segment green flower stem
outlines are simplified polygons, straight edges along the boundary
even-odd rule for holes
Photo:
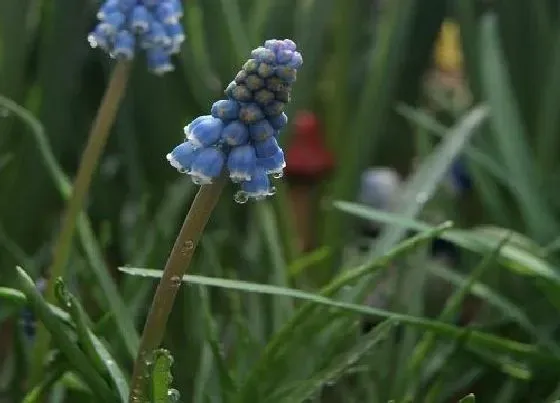
[[[227,179],[223,174],[214,184],[202,186],[195,197],[170,254],[154,296],[152,303],[144,328],[140,343],[138,355],[135,362],[131,384],[131,393],[129,403],[135,403],[149,401],[146,388],[146,376],[153,351],[159,347],[166,329],[166,324],[183,277],[189,266],[208,220],[218,201]]]
[[[71,249],[73,236],[77,220],[90,186],[93,175],[99,162],[124,95],[129,75],[131,64],[125,61],[120,61],[114,69],[94,121],[91,128],[87,144],[82,154],[78,171],[73,187],[72,194],[68,202],[60,231],[53,250],[53,260],[48,273],[49,279],[45,296],[47,301],[51,303],[55,302],[54,287],[57,277],[63,277]],[[43,326],[39,326],[33,355],[34,361],[30,380],[35,384],[42,379],[43,365],[49,346],[49,334]]]

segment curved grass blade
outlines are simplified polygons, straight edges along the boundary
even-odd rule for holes
[[[515,180],[516,186],[513,193],[519,207],[522,218],[530,233],[539,241],[546,241],[553,237],[558,227],[557,222],[546,203],[544,198],[539,198],[539,179],[531,157],[527,134],[521,116],[518,103],[511,85],[511,79],[507,70],[507,66],[500,43],[496,17],[492,15],[485,15],[482,19],[481,34],[479,39],[482,88],[485,96],[492,111],[490,122],[498,151],[506,169]]]
[[[78,235],[84,248],[87,257],[91,264],[91,268],[106,299],[103,304],[114,313],[116,328],[131,357],[135,357],[139,342],[139,337],[127,308],[120,296],[117,288],[111,277],[89,221],[85,214],[81,212],[77,226]],[[41,124],[29,111],[7,98],[0,95],[0,105],[18,116],[23,122],[27,124],[34,138],[49,174],[61,196],[66,200],[70,197],[72,189],[71,182],[59,166],[52,152],[46,135]]]
[[[69,336],[63,325],[53,313],[37,289],[34,283],[24,270],[19,267],[9,269],[21,291],[25,294],[36,314],[51,334],[55,343],[66,358],[92,390],[100,398],[107,402],[113,402],[116,398],[107,384],[101,376],[91,364],[86,356],[78,347]]]
[[[282,396],[281,401],[273,395],[269,398],[271,402],[279,401],[284,403],[299,402],[304,402],[311,397],[316,395],[327,384],[332,384],[342,377],[348,370],[355,365],[368,353],[381,342],[385,340],[396,323],[391,320],[387,320],[379,325],[368,334],[364,336],[347,352],[340,354],[331,361],[329,366],[308,380],[303,381],[300,385],[295,386],[292,391]]]
[[[441,322],[450,322],[459,310],[464,299],[470,292],[476,281],[483,276],[486,271],[495,260],[500,251],[510,238],[504,238],[504,239],[493,252],[489,254],[473,269],[466,282],[459,287],[452,296],[448,298],[444,307],[438,318]],[[407,383],[409,384],[407,395],[405,401],[414,401],[414,395],[417,381],[419,378],[421,367],[426,358],[436,341],[435,334],[428,333],[423,336],[421,340],[417,343],[412,352],[407,370],[409,379]]]
[[[113,358],[99,339],[94,334],[91,330],[91,322],[77,298],[68,291],[63,281],[59,278],[55,284],[55,290],[56,296],[62,306],[67,310],[74,322],[76,330],[81,347],[91,362],[99,373],[104,376],[109,376],[113,384],[116,388],[123,403],[127,403],[129,392],[127,380]]]
[[[403,324],[416,327],[425,330],[433,331],[440,336],[454,339],[461,336],[464,330],[436,321],[387,311],[357,304],[342,302],[300,290],[234,280],[191,275],[183,276],[183,281],[192,284],[277,296],[281,296],[304,300],[317,304],[328,306],[352,313],[386,319],[393,319]],[[477,331],[471,331],[465,344],[474,346],[483,347],[506,354],[511,354],[520,358],[552,362],[557,362],[555,358],[548,355],[535,346],[525,344]],[[160,278],[162,274],[161,270],[121,267],[120,270],[128,274],[145,277]]]
[[[560,275],[543,259],[515,246],[507,245],[501,249],[498,261],[510,270],[521,275],[545,279],[550,281],[556,287],[560,287]],[[340,210],[357,217],[368,220],[377,221],[390,224],[417,231],[426,231],[433,227],[426,223],[396,214],[377,210],[352,202],[337,201],[333,204]],[[495,239],[479,239],[469,230],[450,230],[441,234],[441,238],[453,243],[463,248],[479,254],[487,253],[496,247],[499,242]]]
[[[443,141],[421,166],[406,184],[402,194],[403,203],[397,208],[396,212],[405,217],[415,217],[433,195],[448,171],[450,166],[466,145],[472,135],[488,115],[488,109],[482,105],[474,108],[459,121],[457,125],[452,128]],[[383,230],[371,256],[381,256],[405,235],[405,229],[399,226],[391,225]]]

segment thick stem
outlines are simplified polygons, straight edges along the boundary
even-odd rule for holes
[[[134,403],[148,401],[145,380],[151,354],[159,347],[164,335],[168,318],[183,277],[188,268],[204,229],[226,183],[226,178],[223,176],[213,184],[202,186],[195,197],[170,254],[154,296],[152,303],[144,328],[140,343],[139,352],[135,362],[131,384],[131,393],[129,402]]]
[[[46,298],[48,302],[54,302],[54,285],[57,278],[64,276],[66,266],[71,249],[73,236],[77,220],[90,186],[92,178],[101,157],[114,122],[121,102],[124,96],[131,64],[126,61],[120,61],[113,70],[110,80],[91,128],[87,144],[82,154],[77,175],[74,182],[72,194],[68,202],[60,231],[53,250],[53,260],[48,273],[49,280],[46,291]],[[34,365],[31,380],[34,384],[41,379],[43,362],[48,349],[49,336],[46,330],[41,325],[38,330],[34,354]]]

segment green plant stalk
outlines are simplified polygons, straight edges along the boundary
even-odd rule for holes
[[[70,254],[75,227],[85,199],[89,189],[93,175],[100,160],[114,122],[127,85],[131,64],[126,61],[120,61],[114,69],[89,134],[88,142],[82,154],[76,178],[74,182],[72,194],[68,202],[60,231],[53,250],[53,258],[52,263],[47,274],[49,278],[45,296],[46,300],[51,303],[55,301],[55,282],[58,277],[64,277],[66,265]],[[34,359],[31,375],[31,380],[35,385],[42,379],[43,363],[49,347],[49,334],[43,326],[39,326],[33,355]]]
[[[161,278],[156,290],[141,338],[139,350],[134,366],[131,384],[131,391],[129,402],[133,403],[149,401],[146,388],[146,378],[153,352],[159,347],[164,335],[168,318],[183,277],[189,266],[208,220],[218,201],[226,182],[226,178],[223,174],[214,184],[201,186],[195,197],[169,256]]]

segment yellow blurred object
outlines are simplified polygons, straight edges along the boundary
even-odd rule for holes
[[[436,45],[435,54],[435,62],[438,69],[445,71],[457,71],[462,70],[463,64],[463,58],[460,41],[460,30],[458,24],[449,20],[444,20],[440,32]]]

